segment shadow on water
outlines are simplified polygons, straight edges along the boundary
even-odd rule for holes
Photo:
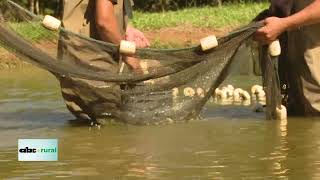
[[[20,112],[14,113],[15,112],[5,113],[1,113],[0,116],[0,121],[1,125],[0,130],[17,129],[32,129],[46,127],[52,127],[63,126],[67,122],[66,119],[71,119],[72,117],[69,113],[65,112],[51,112],[44,109],[40,109],[38,110],[33,110],[24,112]]]

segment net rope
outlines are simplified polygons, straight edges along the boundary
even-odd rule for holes
[[[34,15],[11,1],[3,0],[0,4],[0,39],[1,45],[19,56],[23,59],[54,74],[62,83],[67,80],[78,83],[79,88],[71,89],[81,98],[76,100],[81,109],[90,109],[84,113],[92,120],[97,119],[101,116],[112,117],[131,124],[153,124],[185,121],[198,118],[203,107],[212,95],[214,91],[226,78],[229,74],[232,66],[237,59],[233,58],[241,45],[251,40],[252,35],[261,27],[261,23],[252,23],[234,31],[228,35],[218,39],[219,47],[203,52],[200,46],[178,49],[137,49],[135,56],[140,62],[143,72],[138,73],[131,70],[126,66],[122,72],[120,62],[114,62],[115,57],[119,57],[119,46],[80,35],[62,28],[57,32],[46,29],[41,24],[43,17]],[[261,55],[261,66],[263,70],[263,80],[267,95],[267,119],[275,119],[275,108],[280,106],[281,98],[279,94],[279,82],[277,72],[277,59],[269,56],[267,52],[267,47],[263,47]],[[112,108],[105,114],[93,113],[100,108],[94,104],[111,103]],[[46,34],[46,40],[40,39],[26,35],[25,30]],[[103,99],[111,99],[110,102],[103,101]],[[107,87],[112,88],[110,92]]]

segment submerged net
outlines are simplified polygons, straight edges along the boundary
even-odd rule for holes
[[[204,53],[199,46],[181,49],[137,49],[135,56],[140,62],[143,72],[135,72],[118,62],[112,61],[110,57],[119,57],[119,46],[85,37],[62,28],[57,32],[48,30],[41,25],[42,17],[36,16],[11,1],[1,1],[0,10],[0,40],[2,45],[29,62],[53,73],[63,83],[69,80],[72,82],[77,81],[79,88],[72,91],[83,98],[78,100],[80,105],[89,111],[84,113],[89,115],[88,119],[93,120],[100,117],[92,112],[99,111],[95,104],[111,103],[110,107],[104,115],[132,124],[147,124],[185,121],[198,118],[203,107],[216,89],[226,78],[232,65],[237,59],[233,58],[240,46],[249,40],[261,24],[253,23],[235,31],[228,35],[219,39],[219,46]],[[276,61],[271,59],[267,53],[262,56],[268,60],[261,61],[264,72],[264,80],[267,92],[267,104],[268,106],[267,119],[274,119],[275,108],[280,105],[279,89],[276,66]],[[111,97],[111,102],[101,101],[106,97]],[[47,36],[45,40],[37,38]]]

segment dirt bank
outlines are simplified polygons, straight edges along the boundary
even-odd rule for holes
[[[200,39],[213,34],[219,37],[225,35],[233,29],[232,27],[222,29],[200,28],[195,27],[191,26],[181,26],[177,27],[164,28],[154,31],[147,31],[146,30],[145,35],[150,41],[151,42],[160,42],[165,44],[169,44],[181,46],[189,46],[194,44],[198,44]]]
[[[0,70],[2,69],[6,69],[21,68],[27,66],[31,66],[31,65],[23,61],[21,61],[18,57],[13,54],[9,52],[5,49],[1,47],[0,48]]]

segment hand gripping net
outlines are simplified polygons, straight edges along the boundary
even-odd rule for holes
[[[143,69],[143,73],[137,73],[130,70],[122,70],[121,64],[104,57],[114,57],[119,56],[119,46],[85,37],[62,28],[58,31],[50,31],[41,25],[42,17],[36,16],[12,2],[3,0],[0,6],[0,40],[2,45],[29,62],[49,71],[58,77],[78,78],[81,82],[92,81],[103,84],[110,83],[119,87],[117,93],[118,98],[117,106],[110,114],[120,120],[132,124],[147,124],[185,121],[198,118],[202,108],[211,96],[216,88],[225,80],[234,61],[234,56],[241,44],[249,40],[261,24],[257,23],[250,24],[218,40],[219,46],[204,53],[199,46],[181,49],[137,49],[134,56],[138,58]],[[274,111],[276,107],[280,105],[279,89],[277,76],[276,61],[271,59],[266,52],[263,56],[266,60],[261,61],[264,71],[264,81],[266,86],[268,107],[267,119],[275,119]],[[99,98],[105,96],[108,92],[98,92],[94,94]],[[45,40],[39,39],[37,35],[47,36]],[[30,35],[26,35],[26,31],[31,31]]]

